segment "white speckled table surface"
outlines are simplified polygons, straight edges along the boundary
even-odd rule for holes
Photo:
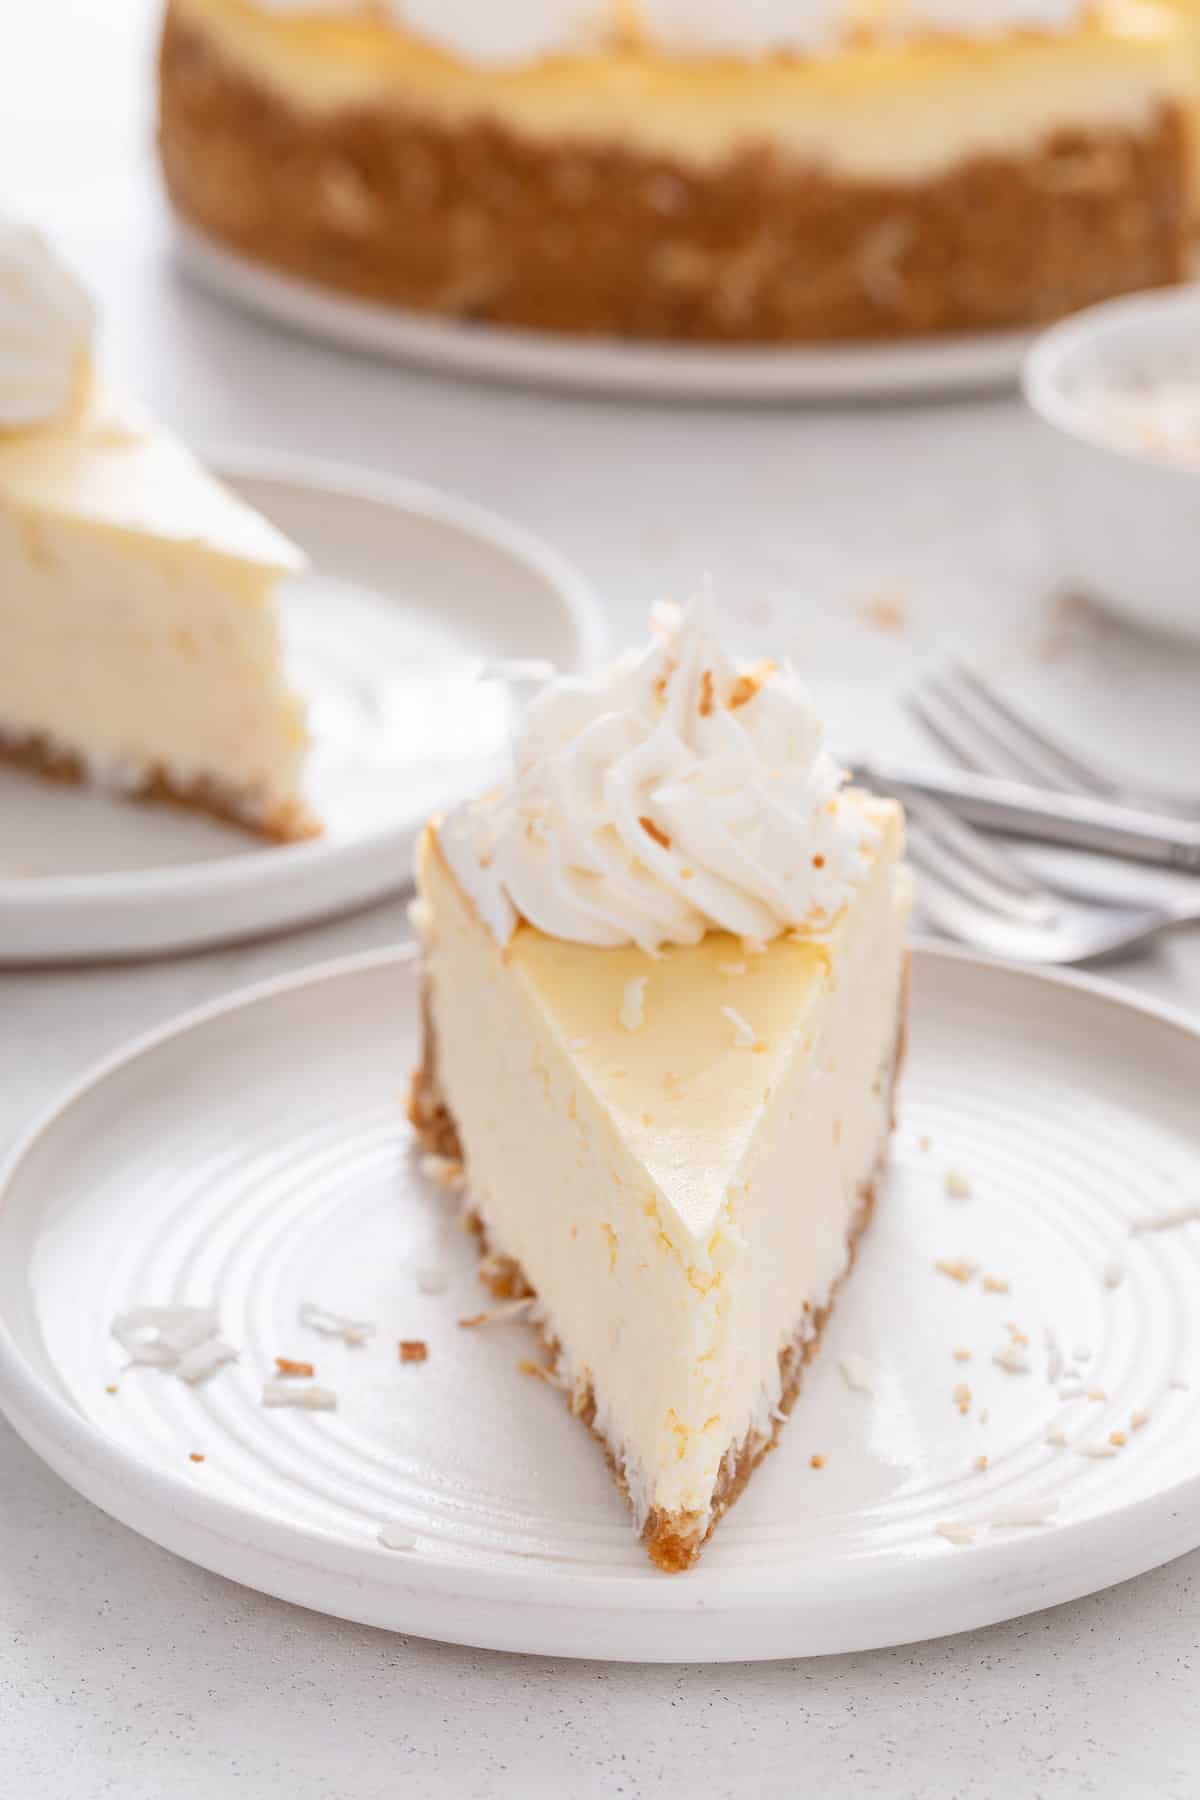
[[[683,591],[707,568],[746,641],[790,647],[825,698],[836,741],[848,748],[913,744],[899,701],[907,676],[945,648],[983,649],[1013,691],[1053,705],[1081,736],[1125,765],[1163,773],[1200,765],[1199,657],[1092,620],[1061,630],[1028,424],[1013,401],[831,412],[674,409],[537,396],[380,368],[270,331],[187,289],[172,268],[150,149],[151,0],[50,0],[24,9],[0,68],[0,196],[40,212],[88,272],[105,306],[110,353],[159,412],[200,443],[285,448],[372,465],[444,485],[514,516],[571,556],[607,598],[615,640],[637,632],[649,599]],[[1198,1788],[1200,1554],[1082,1603],[953,1641],[821,1662],[709,1668],[638,1668],[499,1657],[376,1633],[289,1608],[210,1576],[152,1547],[78,1499],[0,1422],[0,1793],[91,1800],[217,1800],[234,1792],[299,1800],[382,1800],[382,1796],[841,1794],[924,1797],[1192,1796]],[[251,980],[398,938],[404,909],[397,903],[275,942],[150,965],[0,974],[0,1148],[68,1078],[132,1033]],[[1187,933],[1115,973],[1140,989],[1200,1009],[1200,935]],[[884,632],[869,607],[881,595],[900,603],[904,629]]]

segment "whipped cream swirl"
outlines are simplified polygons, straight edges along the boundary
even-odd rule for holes
[[[711,600],[704,597],[685,610],[658,608],[651,648],[625,656],[594,680],[559,678],[530,704],[514,747],[513,770],[505,786],[451,814],[439,835],[449,865],[497,940],[504,944],[522,918],[550,936],[597,946],[691,943],[716,928],[762,943],[789,929],[830,923],[862,877],[876,833],[859,808],[838,797],[844,775],[823,747],[821,729],[801,682],[789,667],[738,665],[721,652]]]
[[[66,411],[76,390],[84,360],[89,354],[94,328],[94,313],[90,298],[33,227],[0,214],[0,428],[22,428],[50,422]]]

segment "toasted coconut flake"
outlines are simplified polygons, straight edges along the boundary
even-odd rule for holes
[[[850,1352],[840,1357],[838,1365],[841,1374],[848,1387],[854,1391],[870,1394],[874,1392],[875,1371],[870,1362],[858,1353]]]
[[[644,832],[655,842],[668,851],[671,847],[671,838],[647,816],[640,816],[639,824]]]
[[[969,1362],[972,1358],[972,1354],[971,1350],[964,1347],[958,1347],[953,1350],[952,1354],[955,1361],[962,1363]]]
[[[1118,1449],[1107,1441],[1103,1442],[1080,1446],[1078,1452],[1081,1456],[1096,1460],[1114,1457],[1118,1454]]]
[[[175,1372],[179,1379],[191,1385],[196,1385],[205,1381],[224,1365],[238,1360],[239,1353],[235,1347],[220,1338],[213,1338],[186,1353],[176,1365]]]
[[[1126,1434],[1122,1431],[1118,1429],[1110,1432],[1108,1436],[1108,1442],[1116,1448],[1123,1448],[1127,1441]]]
[[[564,1392],[569,1392],[569,1384],[559,1375],[555,1369],[543,1364],[536,1363],[530,1359],[522,1359],[518,1364],[519,1371],[544,1382]]]
[[[991,1274],[983,1276],[982,1286],[985,1292],[997,1294],[1007,1294],[1010,1290],[1010,1285],[1007,1279]]]
[[[119,1388],[117,1384],[109,1384],[104,1388],[107,1395],[115,1395],[119,1392]]]
[[[448,1192],[461,1192],[465,1184],[465,1178],[461,1160],[426,1152],[418,1159],[418,1168],[423,1177]]]
[[[989,1462],[987,1454],[979,1454],[975,1460],[974,1467],[976,1472],[983,1472],[987,1470]]]
[[[958,1383],[952,1391],[952,1398],[960,1413],[965,1416],[969,1410],[971,1402],[971,1389],[966,1383]]]
[[[956,1169],[951,1169],[946,1172],[944,1179],[944,1188],[947,1195],[955,1199],[965,1199],[971,1195],[971,1186],[966,1176]]]
[[[415,1279],[418,1290],[423,1294],[430,1295],[437,1295],[444,1292],[448,1284],[447,1276],[440,1270],[433,1268],[425,1268],[417,1271]]]
[[[299,1323],[325,1336],[341,1338],[347,1346],[356,1347],[365,1344],[375,1332],[377,1326],[373,1322],[359,1321],[335,1313],[308,1300],[301,1305],[298,1315]]]
[[[620,1022],[625,1030],[632,1033],[638,1031],[644,1023],[644,999],[648,977],[642,976],[630,980],[624,988],[620,1011]]]
[[[810,1458],[810,1467],[814,1470],[822,1470],[826,1465],[826,1457],[820,1453],[813,1453]]]
[[[264,1384],[262,1395],[262,1404],[267,1407],[287,1407],[306,1410],[331,1411],[337,1409],[337,1396],[335,1390],[315,1385],[302,1387],[295,1383],[279,1380],[273,1380]]]
[[[735,1047],[754,1049],[759,1045],[759,1038],[751,1025],[739,1011],[730,1005],[721,1005],[720,1012],[733,1027]]]
[[[468,1329],[484,1328],[527,1318],[535,1303],[535,1295],[526,1295],[503,1303],[493,1308],[459,1319],[458,1323],[461,1328]]]
[[[280,1377],[305,1377],[311,1379],[315,1373],[314,1365],[308,1361],[298,1360],[276,1355],[274,1360],[277,1372]]]
[[[927,1134],[922,1134],[918,1140],[918,1147],[921,1152],[927,1154],[931,1151],[933,1139]]]
[[[1095,1386],[1087,1390],[1087,1398],[1091,1401],[1098,1402],[1102,1402],[1106,1401],[1108,1397],[1105,1389],[1099,1386]]]
[[[1142,1429],[1149,1421],[1150,1415],[1148,1411],[1138,1409],[1131,1414],[1130,1421],[1130,1429],[1134,1431]]]
[[[940,1259],[934,1263],[934,1269],[961,1284],[969,1283],[978,1270],[978,1264],[966,1258]]]
[[[428,1346],[424,1340],[400,1340],[398,1347],[399,1361],[404,1364],[425,1362],[428,1358]]]

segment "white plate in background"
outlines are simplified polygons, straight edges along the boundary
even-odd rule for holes
[[[542,658],[567,671],[587,667],[601,655],[605,637],[599,609],[582,576],[534,537],[472,504],[423,486],[272,454],[218,459],[221,477],[305,550],[312,569],[282,589],[281,604],[289,658],[306,693],[315,742],[307,784],[314,808],[326,823],[324,837],[298,845],[271,846],[240,830],[172,806],[130,804],[85,787],[58,784],[17,769],[0,768],[0,963],[131,957],[185,950],[289,928],[371,901],[406,885],[416,833],[428,812],[470,792],[486,779],[508,739],[516,696],[503,680],[480,678],[496,660]]]
[[[69,1483],[126,1524],[204,1567],[293,1602],[386,1628],[498,1649],[631,1660],[738,1660],[865,1649],[982,1626],[1087,1594],[1159,1564],[1200,1544],[1200,1223],[1130,1232],[1194,1201],[1200,1190],[1200,1034],[1178,1014],[1132,1001],[1097,980],[1029,973],[942,948],[917,949],[912,1041],[890,1178],[780,1445],[718,1528],[695,1572],[670,1578],[650,1567],[597,1445],[555,1392],[517,1370],[535,1342],[524,1324],[465,1333],[455,1321],[481,1305],[475,1241],[456,1226],[452,1202],[418,1175],[400,1099],[418,1048],[416,962],[403,954],[356,958],[255,989],[149,1035],[101,1066],[35,1125],[0,1177],[0,1400],[16,1428]],[[155,1368],[125,1370],[109,1324],[126,1307],[169,1302],[214,1303],[242,1359],[194,1390]],[[311,1359],[340,1404],[328,1415],[263,1409],[259,1392],[279,1354]],[[352,1350],[299,1327],[305,1299],[378,1325],[372,1342]],[[1047,1334],[1102,1399],[1059,1399]],[[867,1359],[874,1391],[851,1391],[837,1365],[851,1351]],[[992,1362],[1016,1329],[1027,1341],[1028,1373]],[[426,1339],[428,1362],[400,1367],[398,1338]],[[936,1531],[944,1521],[975,1526],[974,1542],[955,1545]],[[934,1268],[962,1257],[979,1265],[965,1285]],[[420,1292],[417,1271],[443,1272],[445,1292]],[[407,1550],[380,1544],[385,1525],[411,1537]],[[947,1172],[967,1177],[969,1197],[947,1193]]]
[[[967,333],[884,342],[786,348],[633,341],[540,332],[440,318],[364,300],[273,270],[212,241],[194,227],[175,220],[176,243],[184,267],[204,287],[239,306],[320,339],[358,351],[453,374],[581,392],[679,400],[764,402],[904,399],[1014,388],[1034,332]]]

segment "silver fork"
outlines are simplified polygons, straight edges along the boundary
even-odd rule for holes
[[[1200,803],[1159,790],[1117,782],[1046,730],[1018,713],[976,672],[961,662],[951,662],[935,675],[926,676],[909,695],[909,706],[929,732],[963,765],[981,774],[1013,777],[1063,792],[1087,794],[1141,810],[1173,815],[1177,818],[1200,819]]]
[[[908,812],[909,857],[917,872],[919,905],[932,924],[944,934],[998,957],[1028,963],[1066,965],[1111,958],[1141,946],[1163,930],[1200,921],[1200,900],[1134,902],[1077,898],[1036,880],[1022,865],[938,803],[896,789]]]

